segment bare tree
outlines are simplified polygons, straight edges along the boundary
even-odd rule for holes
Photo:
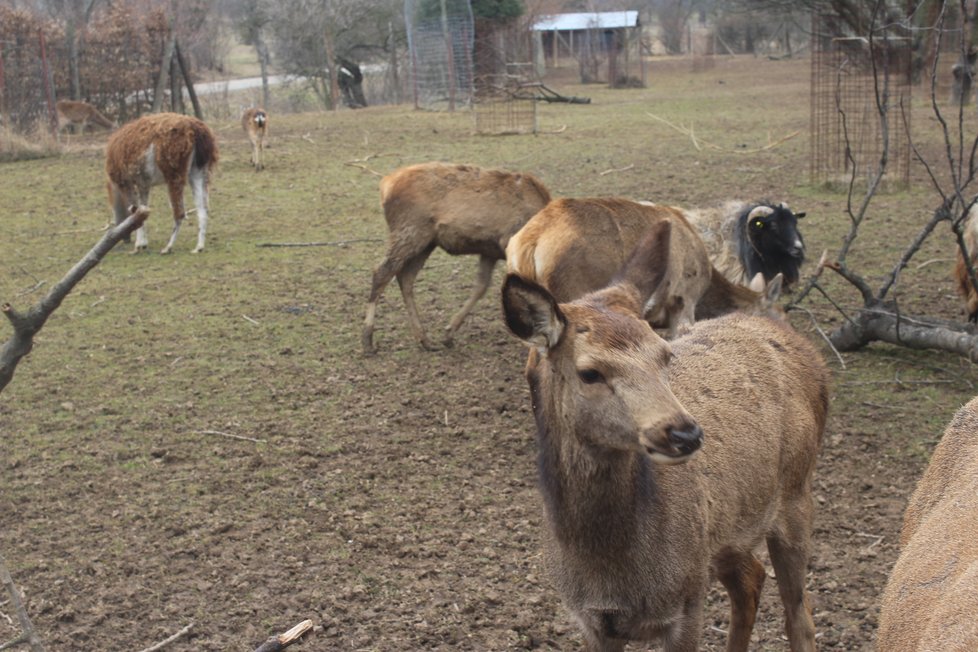
[[[975,179],[978,137],[965,135],[962,103],[954,104],[957,116],[945,116],[936,98],[936,70],[940,63],[940,56],[935,56],[931,73],[931,108],[941,131],[943,159],[929,162],[917,147],[911,143],[915,157],[924,165],[937,198],[936,206],[876,288],[872,287],[866,276],[849,265],[848,255],[870,213],[871,206],[886,173],[889,150],[889,123],[893,120],[905,120],[904,107],[893,104],[890,97],[888,69],[873,67],[876,84],[876,104],[883,144],[880,157],[868,181],[866,193],[860,198],[855,195],[856,166],[852,164],[847,209],[850,223],[849,230],[833,260],[823,261],[789,308],[798,308],[814,289],[825,296],[843,315],[845,321],[828,336],[835,347],[843,351],[855,350],[877,340],[912,348],[944,349],[978,362],[978,333],[972,325],[907,313],[896,296],[901,274],[926,240],[933,235],[940,224],[947,223],[965,260],[970,261],[963,236],[965,221],[974,202],[972,185]],[[833,270],[858,291],[863,306],[854,312],[842,308],[842,302],[831,296],[818,281],[823,268]],[[885,37],[882,43],[872,36],[885,33],[874,28],[880,23],[873,21],[869,48],[874,51],[886,47]],[[941,33],[949,3],[944,2],[936,29]],[[978,277],[968,261],[968,272],[972,285],[978,289]],[[849,138],[843,113],[843,124],[847,144]]]

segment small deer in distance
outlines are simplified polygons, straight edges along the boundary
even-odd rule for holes
[[[77,127],[79,133],[84,133],[87,127],[94,125],[111,131],[117,127],[116,123],[110,120],[89,103],[81,101],[60,100],[55,103],[59,134],[69,127],[73,129]]]
[[[184,188],[189,182],[195,204],[198,226],[196,253],[204,249],[208,219],[208,189],[211,173],[218,160],[218,148],[213,132],[201,121],[193,117],[170,113],[164,113],[145,116],[123,126],[110,137],[106,151],[106,170],[109,181],[108,189],[116,223],[121,223],[128,214],[128,207],[134,204],[148,205],[150,187],[166,183],[175,224],[168,242],[160,253],[170,253],[185,215],[183,198]],[[148,237],[144,226],[137,230],[134,253],[148,248]]]
[[[264,152],[265,142],[267,135],[267,114],[264,110],[257,108],[249,108],[243,112],[241,121],[242,126],[248,137],[252,145],[251,161],[256,172],[264,170]]]

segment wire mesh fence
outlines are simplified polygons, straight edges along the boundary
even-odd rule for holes
[[[468,0],[442,1],[438,3],[427,0],[405,0],[405,19],[411,66],[411,85],[415,105],[420,108],[454,110],[457,106],[468,106],[473,98],[473,60],[474,24],[472,10]]]
[[[816,12],[812,18],[810,173],[812,184],[846,185],[854,178],[862,182],[876,174],[885,146],[887,150],[887,164],[884,180],[907,186],[910,178],[913,43],[908,31],[895,27],[874,36],[840,33],[833,16]],[[885,122],[877,104],[877,89],[885,89],[887,110]]]

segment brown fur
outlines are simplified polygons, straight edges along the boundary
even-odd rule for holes
[[[251,161],[254,166],[256,172],[264,169],[264,155],[263,155],[268,125],[267,118],[267,114],[264,110],[256,108],[250,108],[245,110],[242,116],[242,126],[247,134],[252,145]]]
[[[964,258],[959,248],[957,255],[956,262],[953,274],[956,284],[957,292],[964,302],[969,322],[978,322],[978,294],[972,284]],[[963,238],[968,251],[972,267],[978,267],[978,208],[972,207],[966,220],[964,227]]]
[[[110,137],[106,151],[106,170],[109,180],[109,192],[117,224],[125,218],[129,204],[147,204],[150,188],[163,182],[167,185],[175,225],[169,243],[161,253],[169,253],[185,214],[183,198],[183,190],[189,177],[201,186],[193,188],[199,224],[197,252],[203,249],[207,218],[207,189],[211,172],[218,159],[218,149],[213,132],[201,121],[192,117],[169,113],[144,116],[123,126]],[[137,234],[137,250],[145,247],[144,236]],[[154,156],[146,158],[151,147]]]
[[[90,124],[111,130],[116,128],[116,124],[99,112],[97,108],[90,104],[82,101],[60,100],[56,103],[56,109],[59,133],[69,126],[79,125],[79,129],[82,134]]]
[[[768,310],[764,294],[729,282],[712,266],[702,240],[678,208],[613,198],[556,199],[531,219],[509,242],[507,249],[507,270],[544,285],[560,302],[570,301],[607,285],[651,225],[664,221],[673,224],[669,256],[670,268],[646,316],[656,326],[669,327],[670,337],[690,326],[696,319],[711,318],[735,310]]]
[[[467,314],[487,289],[495,263],[504,258],[508,239],[550,200],[549,192],[539,180],[528,174],[441,163],[426,163],[400,168],[380,181],[381,201],[389,231],[387,254],[374,271],[362,339],[365,354],[375,352],[373,337],[376,304],[387,285],[394,277],[398,279],[412,332],[421,345],[428,350],[433,348],[424,331],[413,297],[413,286],[418,273],[433,250],[438,246],[451,255],[478,255],[480,259],[476,286],[466,303],[454,316],[446,329],[444,341],[448,345]]]
[[[902,551],[894,566],[882,599],[877,645],[879,652],[973,652],[978,649],[978,483],[978,398],[974,398],[957,412],[948,426],[911,498],[906,511],[901,536]]]
[[[510,274],[503,287],[504,314],[511,330],[532,346],[526,369],[537,424],[541,489],[546,507],[545,560],[564,603],[583,630],[589,651],[621,652],[627,640],[662,640],[666,652],[697,650],[702,628],[702,607],[712,576],[721,580],[731,598],[728,651],[747,651],[765,572],[753,551],[766,540],[786,614],[786,632],[793,652],[815,650],[814,626],[805,589],[813,507],[810,484],[828,410],[828,371],[814,346],[781,321],[738,313],[696,324],[687,335],[666,343],[639,318],[650,291],[628,270],[636,265],[666,266],[669,262],[632,256],[618,284],[560,305],[545,288]],[[690,441],[699,433],[703,449],[690,455]]]

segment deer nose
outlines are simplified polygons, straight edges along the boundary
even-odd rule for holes
[[[675,428],[670,427],[667,432],[669,443],[682,455],[690,455],[701,447],[703,439],[703,431],[696,423],[687,423]]]

